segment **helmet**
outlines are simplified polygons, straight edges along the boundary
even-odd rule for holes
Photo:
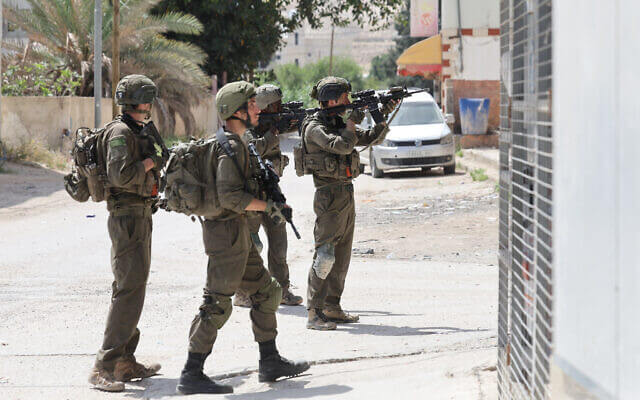
[[[157,88],[153,81],[144,75],[127,75],[118,82],[116,89],[116,101],[118,105],[123,105],[125,109],[134,107],[126,107],[141,104],[152,103],[157,95]]]
[[[337,100],[343,93],[351,91],[351,84],[344,78],[330,76],[322,79],[313,87],[310,93],[310,97],[320,101]]]
[[[266,108],[271,104],[280,100],[282,100],[282,92],[280,88],[274,85],[270,84],[266,84],[261,86],[256,89],[256,103],[258,107],[262,110]]]
[[[219,90],[216,96],[216,105],[219,116],[223,120],[228,120],[243,104],[247,103],[249,99],[256,95],[256,91],[254,87],[251,83],[244,81],[238,81],[236,82],[228,83]]]

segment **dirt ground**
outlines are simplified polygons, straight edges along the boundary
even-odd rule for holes
[[[220,335],[206,372],[234,386],[236,393],[225,398],[388,398],[496,399],[495,352],[497,310],[497,273],[498,195],[494,181],[474,182],[465,172],[443,177],[441,168],[427,172],[407,171],[376,180],[366,173],[354,182],[357,214],[352,264],[343,301],[346,309],[361,313],[361,323],[324,334],[304,329],[306,313],[303,307],[279,307],[279,345],[286,357],[311,359],[316,365],[304,376],[270,385],[258,384],[255,374],[256,353],[245,310],[236,310]],[[153,257],[147,299],[140,326],[143,333],[138,353],[141,358],[162,362],[163,375],[131,385],[123,395],[107,395],[90,389],[85,380],[101,338],[110,292],[109,245],[104,204],[74,203],[63,190],[61,173],[9,163],[9,173],[0,174],[0,346],[0,398],[15,399],[48,398],[171,398],[186,352],[186,330],[199,304],[206,263],[198,224],[181,215],[160,212],[154,218]],[[298,242],[290,233],[289,262],[294,290],[304,296],[313,247],[313,187],[310,177],[298,178],[290,165],[281,183],[303,238]],[[286,151],[294,140],[282,144]]]

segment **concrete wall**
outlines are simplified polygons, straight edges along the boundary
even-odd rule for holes
[[[94,120],[94,99],[90,97],[2,97],[2,105],[1,116],[2,120],[0,136],[10,147],[32,139],[39,141],[52,149],[62,149],[67,147],[70,139],[63,137],[63,130],[68,129],[72,134],[78,127],[87,126],[93,128]],[[217,116],[214,98],[210,96],[202,100],[200,105],[193,110],[196,121],[197,131],[204,133],[214,133],[217,128]],[[112,119],[111,99],[105,98],[102,102],[101,109],[103,125]],[[184,125],[178,116],[176,123],[175,136],[185,136]],[[154,114],[153,120],[159,120]]]
[[[574,392],[566,382],[575,382],[599,398],[640,399],[640,386],[637,382],[640,372],[640,254],[640,215],[637,204],[640,194],[640,172],[638,161],[640,114],[637,109],[640,78],[636,67],[640,58],[640,26],[637,22],[640,17],[640,2],[620,0],[564,0],[553,2],[553,33],[554,207],[553,235],[554,239],[554,369],[561,375],[552,380],[553,398],[586,398]]]
[[[441,29],[457,29],[459,26],[458,22],[457,3],[460,2],[461,14],[460,12],[461,28],[495,28],[500,26],[500,4],[499,0],[442,0],[441,5]]]
[[[8,97],[2,96],[2,131],[0,137],[10,146],[18,145],[24,141],[37,140],[52,149],[61,149],[65,140],[62,129],[68,129],[72,132],[82,126],[94,127],[94,105],[93,98],[84,97],[38,97],[34,96]],[[111,99],[102,99],[101,110],[103,123],[111,120]]]
[[[460,125],[459,102],[459,98],[479,98],[488,97],[490,101],[488,130],[490,131],[498,129],[500,122],[500,81],[476,80],[464,80],[452,79],[447,82],[448,86],[445,90],[447,100],[445,103],[446,113],[454,113],[455,119],[454,132],[460,132]]]

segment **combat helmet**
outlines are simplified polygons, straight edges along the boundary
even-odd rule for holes
[[[338,77],[329,76],[322,79],[314,85],[310,93],[310,97],[319,101],[337,100],[344,92],[352,92],[351,84],[346,79]]]
[[[144,75],[133,74],[125,76],[118,82],[115,95],[117,104],[122,106],[122,111],[130,111],[134,110],[137,104],[152,104],[157,95],[157,88],[153,81]]]
[[[239,109],[253,97],[257,94],[255,88],[251,83],[244,81],[235,81],[237,82],[228,83],[219,90],[216,96],[216,105],[219,116],[223,121],[228,119]]]
[[[256,105],[262,110],[266,109],[269,105],[277,101],[282,100],[282,92],[280,88],[274,85],[270,84],[266,84],[259,86],[256,90]]]

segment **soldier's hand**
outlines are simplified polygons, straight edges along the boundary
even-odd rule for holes
[[[153,159],[151,158],[147,158],[142,161],[145,169],[145,173],[148,172],[155,167],[155,163]]]
[[[274,223],[278,225],[286,222],[285,213],[286,213],[285,208],[289,208],[286,204],[278,202],[274,202],[272,199],[267,200],[267,204],[265,209],[265,213],[272,219]]]
[[[389,102],[384,105],[382,111],[383,115],[387,116],[389,114],[394,110],[399,102],[399,100],[390,100]]]

